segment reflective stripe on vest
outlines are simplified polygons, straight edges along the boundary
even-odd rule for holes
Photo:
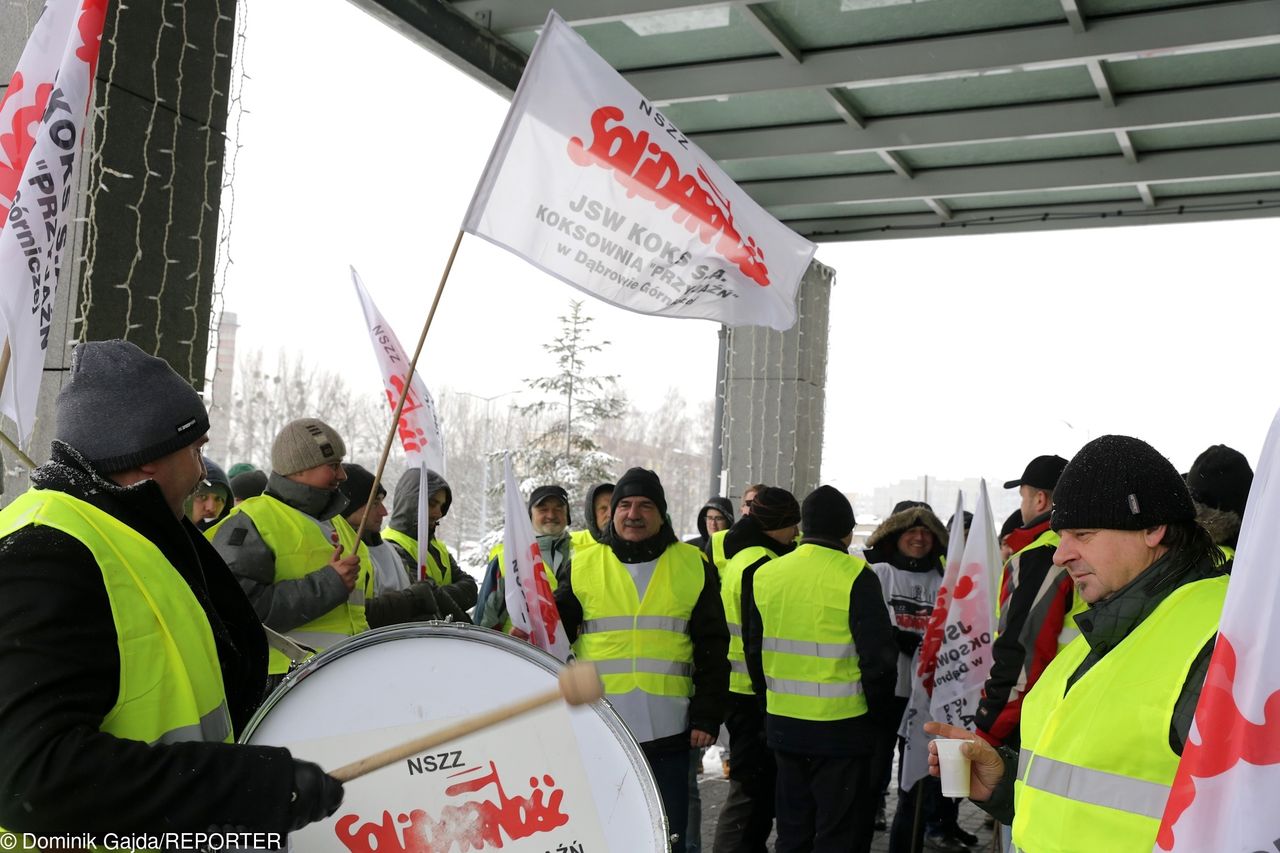
[[[752,695],[752,688],[746,667],[741,627],[742,618],[741,605],[743,576],[748,568],[759,561],[776,559],[776,553],[761,546],[751,546],[736,553],[721,570],[721,597],[730,634],[728,657],[730,664],[730,691],[744,695]]]
[[[230,518],[240,511],[249,516],[275,560],[274,583],[303,578],[327,565],[332,558],[334,546],[320,521],[266,494],[245,500],[233,509]],[[329,520],[345,554],[357,553],[361,558],[356,583],[345,601],[318,617],[285,632],[297,641],[321,651],[344,638],[369,630],[364,608],[366,593],[371,592],[373,575],[367,547],[361,543],[356,548],[355,531],[340,516]],[[272,648],[269,657],[269,673],[282,674],[288,672],[290,661],[282,652]],[[225,519],[208,533],[213,538]]]
[[[583,631],[573,646],[579,658],[595,662],[608,694],[625,694],[637,689],[649,694],[674,700],[683,714],[692,691],[693,646],[688,631],[691,613],[702,591],[706,578],[702,553],[696,547],[678,542],[667,548],[659,558],[641,601],[630,573],[608,547],[592,548],[573,558],[573,590],[583,608]]]
[[[763,624],[762,659],[766,682],[767,709],[770,714],[814,721],[828,721],[852,718],[867,713],[867,703],[862,691],[858,658],[853,643],[848,606],[853,582],[867,564],[862,558],[818,545],[801,544],[795,551],[764,564],[755,573],[753,596]]]
[[[1090,651],[1085,638],[1076,639],[1051,662],[1024,701],[1021,723],[1022,749],[1015,789],[1014,839],[1016,846],[1040,853],[1081,850],[1150,851],[1154,845],[1164,803],[1180,762],[1169,743],[1170,722],[1190,669],[1200,651],[1216,634],[1227,584],[1225,576],[1189,583],[1173,592],[1118,645],[1101,658],[1067,690],[1066,685]]]
[[[79,541],[90,551],[102,574],[116,632],[120,670],[119,689],[115,703],[101,723],[100,730],[117,737],[152,744],[199,740],[232,742],[233,735],[216,647],[206,614],[187,583],[156,546],[133,529],[86,502],[57,491],[31,489],[0,512],[0,538],[30,524],[52,527]]]

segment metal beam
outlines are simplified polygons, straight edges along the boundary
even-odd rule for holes
[[[1138,162],[1138,155],[1128,131],[1118,130],[1115,135],[1118,144],[1125,159],[1132,164]]]
[[[1145,206],[1153,209],[1156,205],[1156,201],[1152,192],[1148,184],[1144,183],[1137,183],[1136,188]]]
[[[844,125],[851,125],[856,128],[863,129],[867,126],[865,119],[853,105],[847,95],[840,89],[831,88],[823,90],[823,94],[826,96],[842,119],[842,135]],[[793,133],[787,132],[786,137],[791,138]],[[795,128],[787,128],[786,131],[793,131]]]
[[[1267,192],[1161,198],[1153,208],[1138,200],[987,209],[954,213],[950,221],[940,222],[935,213],[883,214],[825,219],[789,220],[787,225],[808,239],[825,242],[1057,230],[1092,227],[1216,221],[1280,216],[1280,192]]]
[[[1040,192],[1120,186],[1129,187],[1138,182],[1154,184],[1211,179],[1280,175],[1280,142],[1265,143],[1149,153],[1138,164],[1130,164],[1120,157],[1097,157],[917,171],[911,180],[885,173],[748,182],[740,184],[758,203],[785,216],[785,208],[793,205],[846,204],[1013,193]]]
[[[795,44],[793,40],[765,10],[758,5],[753,4],[743,7],[746,18],[771,47],[783,57],[794,63],[798,64],[803,62],[803,53]]]
[[[358,6],[394,30],[509,99],[513,94],[522,74],[527,58],[523,53],[478,25],[468,16],[464,16],[438,0],[351,0]]]
[[[1116,103],[1112,87],[1107,74],[1102,60],[1089,60],[1086,65],[1090,78],[1101,101],[1108,107],[1114,107]]]
[[[1080,66],[1091,60],[1119,61],[1280,43],[1280,0],[1234,0],[1195,7],[1185,7],[1096,21],[1086,33],[1074,34],[1057,24],[810,52],[800,66],[780,58],[763,58],[680,65],[626,73],[627,79],[651,100],[674,102],[723,97],[765,90],[782,91],[839,86],[868,86]]]
[[[492,30],[500,35],[535,29],[543,25],[549,11],[553,8],[568,22],[575,25],[601,23],[648,14],[685,11],[729,5],[740,7],[746,5],[745,0],[720,0],[716,3],[705,0],[627,0],[623,3],[604,3],[598,0],[494,0],[455,0],[447,4],[455,11],[469,17],[481,12],[490,12]]]
[[[898,150],[977,143],[1167,127],[1178,127],[1226,121],[1280,117],[1280,80],[1127,96],[1114,108],[1106,108],[1093,99],[876,119],[868,125],[859,115],[853,120],[812,125],[698,133],[689,135],[710,157],[722,162],[792,155],[872,152],[886,148]],[[844,108],[842,90],[824,90]],[[850,129],[849,124],[866,129],[859,132]]]
[[[1083,33],[1086,29],[1085,19],[1079,9],[1077,0],[1060,0],[1065,15],[1073,31],[1077,33]]]
[[[953,219],[953,212],[941,201],[936,199],[928,198],[923,201],[936,213],[938,217],[945,221],[949,221]]]
[[[913,171],[901,158],[891,151],[882,149],[876,152],[882,161],[886,163],[895,173],[904,178],[911,179],[913,176]]]

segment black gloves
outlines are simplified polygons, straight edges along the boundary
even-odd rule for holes
[[[892,629],[895,642],[900,652],[908,657],[912,656],[922,640],[922,636],[913,632],[903,630],[895,626]]]
[[[294,769],[293,796],[290,805],[290,831],[296,831],[313,822],[320,820],[333,814],[341,804],[344,792],[342,783],[328,774],[319,766],[310,762],[295,760]]]

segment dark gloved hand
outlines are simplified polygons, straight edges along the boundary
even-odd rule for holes
[[[900,652],[908,657],[913,655],[916,649],[920,645],[922,639],[921,635],[896,627],[892,627],[895,642]]]
[[[414,603],[414,617],[412,621],[427,621],[441,618],[439,606],[434,588],[434,584],[429,581],[421,581],[413,584],[409,587]]]
[[[296,831],[309,824],[327,817],[334,813],[342,802],[344,791],[342,783],[328,774],[319,766],[310,762],[295,760],[294,769],[293,796],[290,805],[290,831]]]

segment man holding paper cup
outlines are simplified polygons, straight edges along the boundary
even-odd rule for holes
[[[1050,663],[1023,703],[1021,749],[995,748],[966,730],[935,722],[924,725],[928,733],[967,741],[957,747],[931,745],[930,772],[946,779],[952,776],[950,750],[969,763],[970,799],[1004,823],[1012,821],[1014,847],[1029,851],[1151,851],[1190,727],[1216,636],[1227,583],[1220,552],[1195,518],[1194,502],[1176,469],[1150,445],[1132,437],[1107,435],[1087,443],[1064,470],[1054,493],[1052,528],[1062,536],[1053,563],[1066,569],[1089,609],[1075,618],[1081,634]]]

